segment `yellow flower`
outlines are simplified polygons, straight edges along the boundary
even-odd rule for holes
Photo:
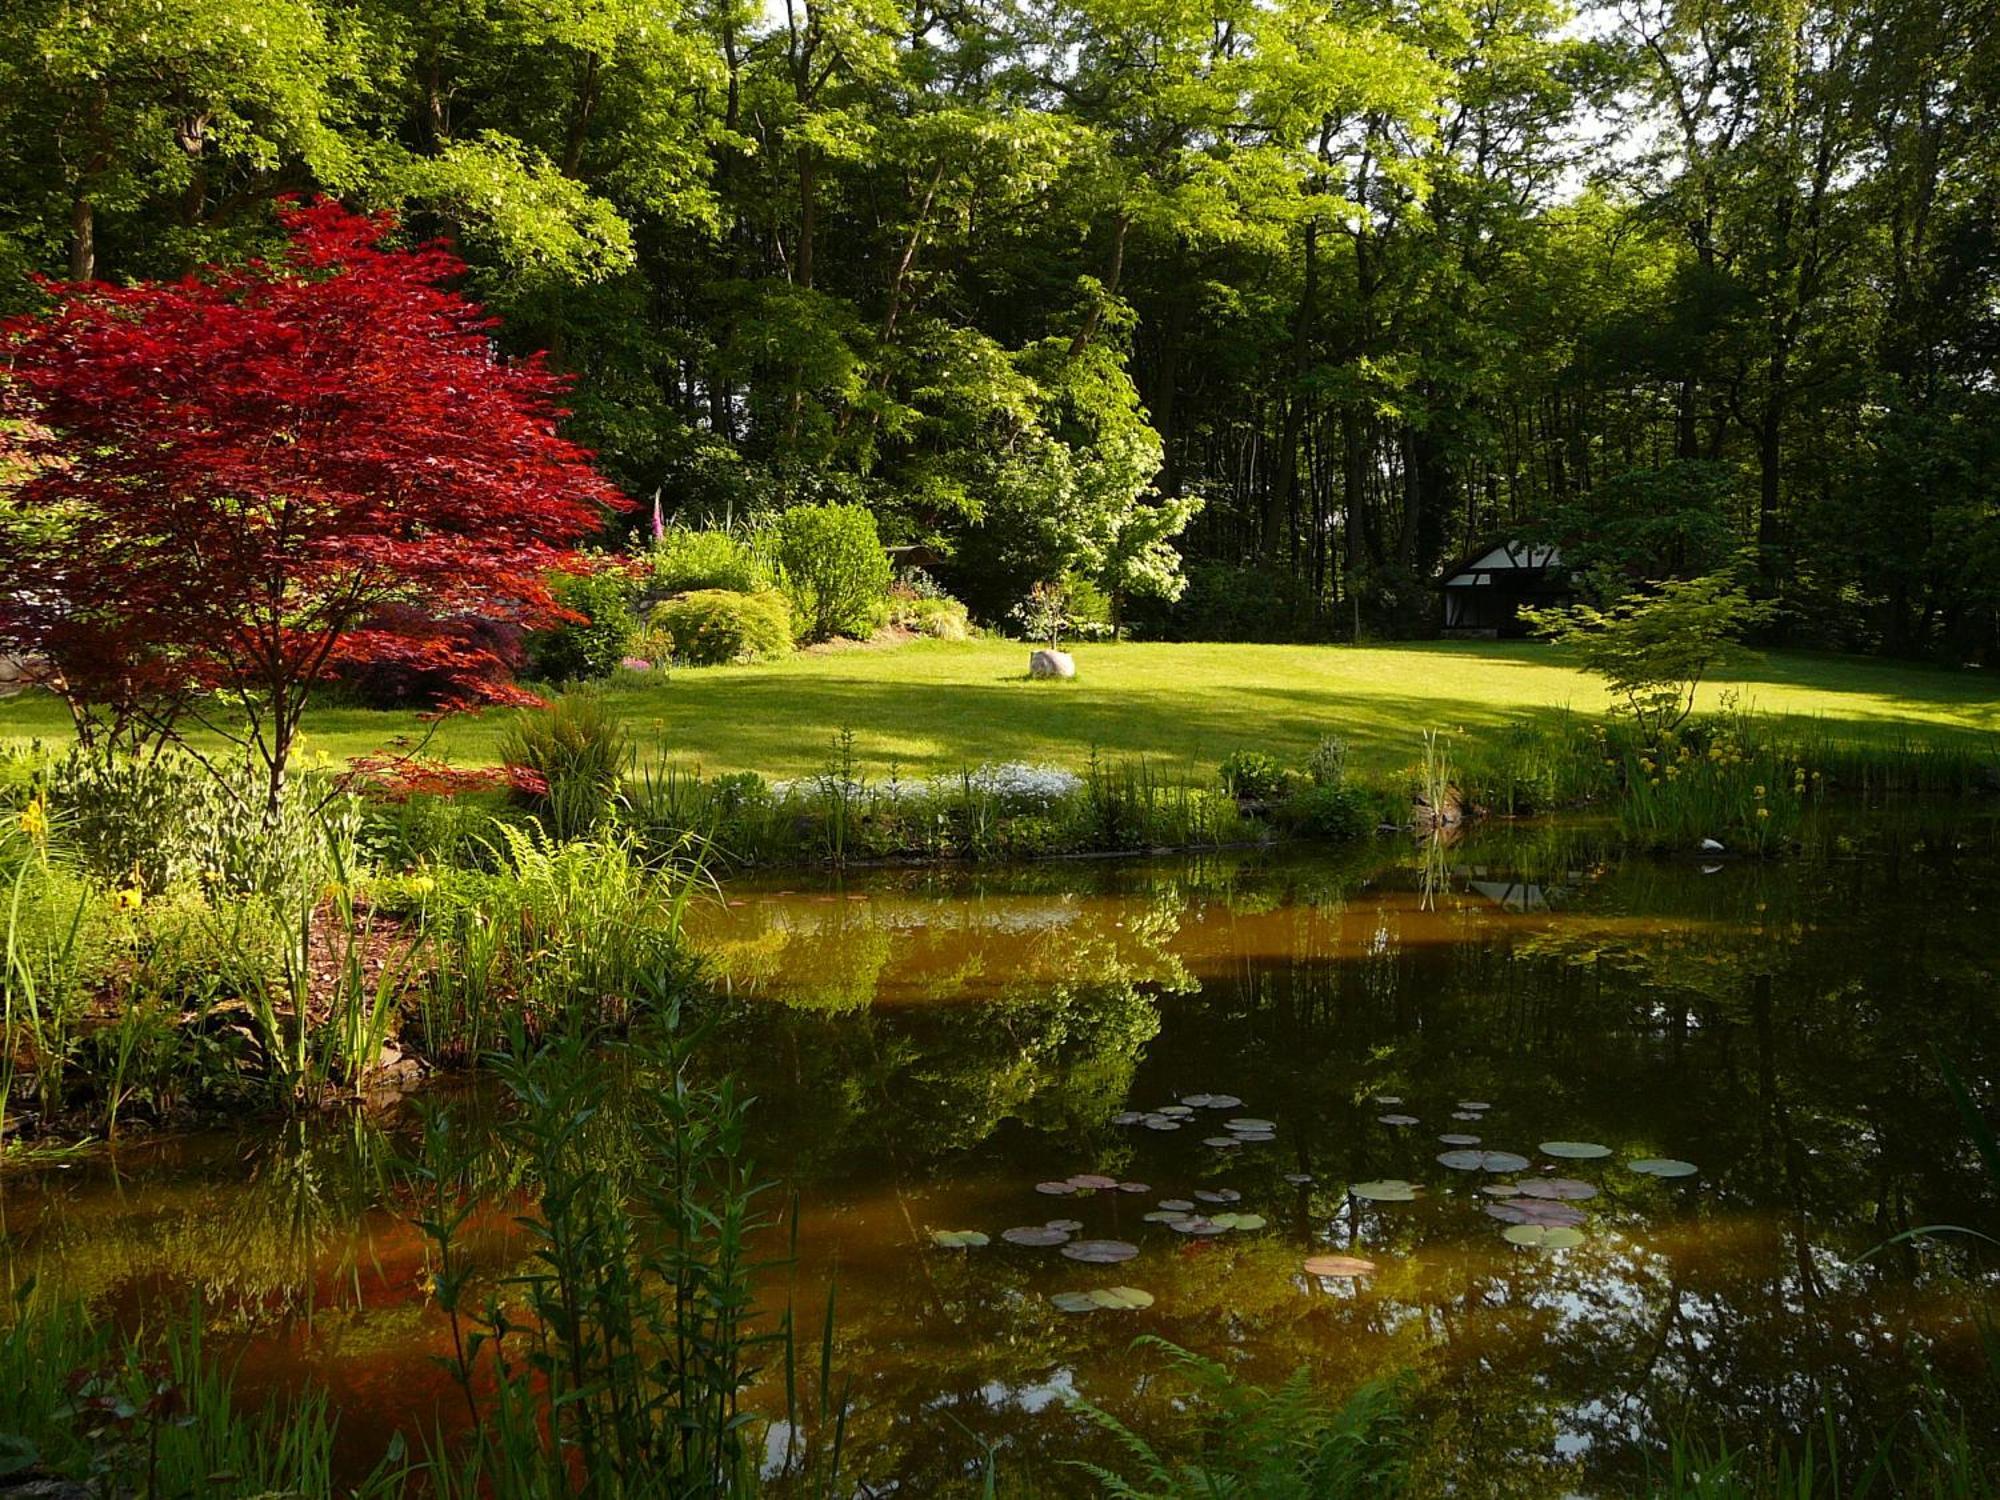
[[[112,897],[115,909],[122,911],[136,911],[141,907],[143,900],[143,893],[136,885],[117,890]]]
[[[46,841],[50,826],[46,806],[40,796],[29,801],[18,817],[19,828],[38,845]]]
[[[410,888],[416,895],[429,895],[436,890],[437,883],[434,877],[427,875],[419,875],[411,879],[409,883]]]
[[[1766,788],[1763,784],[1759,784],[1754,787],[1754,796],[1762,800],[1766,795]]]
[[[1756,814],[1759,819],[1767,819],[1771,816],[1770,811],[1767,807],[1760,807],[1756,810]]]
[[[1680,772],[1678,765],[1670,765],[1665,768],[1665,775],[1670,780],[1677,779]]]

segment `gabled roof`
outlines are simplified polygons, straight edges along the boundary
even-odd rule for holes
[[[1504,539],[1482,546],[1443,571],[1442,587],[1464,587],[1490,584],[1496,575],[1542,573],[1561,568],[1561,555],[1554,545],[1529,543],[1518,539]]]

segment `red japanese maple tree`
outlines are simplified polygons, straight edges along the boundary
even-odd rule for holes
[[[561,616],[544,580],[624,499],[558,431],[564,382],[539,359],[501,359],[482,310],[450,287],[465,267],[445,244],[393,248],[390,222],[323,201],[281,210],[292,244],[283,262],[207,268],[176,283],[47,285],[53,309],[0,326],[0,401],[14,418],[30,476],[0,499],[0,648],[40,657],[86,733],[167,737],[187,717],[232,731],[267,768],[273,809],[311,688],[342,660],[404,661],[447,676],[467,702],[521,697],[446,620],[466,614],[536,626]]]

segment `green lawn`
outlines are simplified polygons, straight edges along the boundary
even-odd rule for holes
[[[850,727],[861,759],[878,772],[892,762],[918,773],[1001,759],[1079,764],[1091,750],[1210,765],[1234,748],[1259,748],[1297,759],[1328,731],[1348,736],[1358,768],[1387,770],[1412,760],[1425,726],[1480,730],[1529,712],[1568,706],[1594,714],[1606,704],[1601,686],[1564,665],[1552,648],[1533,644],[1419,643],[1370,647],[1134,644],[1081,647],[1074,682],[1030,682],[1024,675],[1027,647],[1009,641],[974,641],[807,654],[768,665],[678,671],[657,684],[617,686],[609,694],[647,747],[696,761],[711,770],[751,769],[782,776],[821,765],[836,731]],[[1748,704],[1770,713],[1818,717],[1840,737],[1887,740],[1912,732],[2000,732],[2000,680],[1991,674],[1822,655],[1770,654],[1734,679],[1703,690],[1705,705],[1733,686]],[[308,751],[341,760],[423,731],[411,715],[328,708],[309,722]],[[0,703],[0,743],[66,736],[68,723],[52,700],[33,694]],[[462,765],[491,760],[504,713],[454,719],[439,730],[431,748]]]

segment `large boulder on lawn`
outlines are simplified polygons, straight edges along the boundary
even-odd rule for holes
[[[1029,675],[1034,678],[1072,678],[1077,674],[1073,658],[1068,653],[1051,649],[1038,649],[1031,653],[1029,664]]]

